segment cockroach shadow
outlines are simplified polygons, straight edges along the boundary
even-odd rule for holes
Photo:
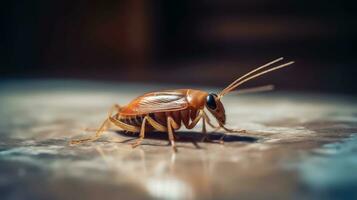
[[[210,143],[220,143],[218,142],[222,141],[225,143],[236,142],[253,143],[258,141],[258,138],[249,136],[244,136],[228,134],[223,133],[219,132],[212,132],[205,134],[205,133],[190,131],[181,131],[175,133],[175,137],[176,141],[181,142],[191,142],[195,143],[199,142]],[[145,133],[145,138],[148,139],[163,140],[167,141],[168,137],[167,133],[152,131]],[[116,133],[120,135],[128,138],[129,139],[124,141],[129,141],[133,140],[138,139],[139,135],[138,133],[129,133],[125,131],[116,131]]]

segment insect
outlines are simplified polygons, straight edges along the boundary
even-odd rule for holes
[[[282,64],[275,67],[270,67],[284,58],[278,58],[253,70],[238,78],[217,94],[194,89],[186,89],[166,90],[147,93],[134,99],[128,104],[124,106],[114,105],[115,114],[110,113],[108,117],[99,128],[94,136],[87,138],[76,140],[72,140],[70,144],[78,144],[84,142],[97,140],[108,127],[112,124],[128,132],[139,133],[139,137],[136,142],[132,144],[133,148],[141,144],[147,131],[167,132],[169,140],[174,151],[177,151],[175,141],[174,132],[179,129],[184,125],[187,129],[191,129],[195,127],[200,120],[202,120],[202,132],[207,134],[206,123],[214,128],[221,128],[230,133],[241,133],[245,130],[234,130],[226,127],[226,120],[225,109],[221,101],[222,97],[234,90],[239,86],[248,81],[268,73],[288,66],[294,63],[293,61]],[[216,120],[219,126],[213,125],[205,110],[206,108]]]

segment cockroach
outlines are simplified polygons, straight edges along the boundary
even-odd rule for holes
[[[167,132],[169,140],[174,151],[177,151],[174,139],[174,131],[180,129],[182,124],[188,129],[194,128],[199,121],[202,120],[202,132],[207,134],[206,123],[213,128],[217,129],[221,128],[230,133],[241,133],[245,130],[238,130],[230,129],[225,126],[226,120],[225,109],[221,101],[222,97],[229,93],[244,83],[248,81],[268,73],[288,66],[294,63],[293,61],[282,64],[275,67],[270,67],[284,58],[278,58],[253,70],[238,78],[217,94],[194,89],[186,89],[166,90],[147,93],[134,99],[128,104],[124,106],[114,105],[115,114],[110,113],[108,117],[102,124],[94,136],[87,138],[76,140],[72,140],[70,144],[78,144],[84,142],[97,140],[108,127],[110,123],[128,132],[139,133],[139,137],[136,142],[132,144],[133,148],[139,146],[143,140],[147,131]],[[206,112],[205,107],[217,121],[218,126],[213,125]]]

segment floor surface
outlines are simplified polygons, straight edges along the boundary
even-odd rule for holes
[[[145,92],[161,89],[166,87],[154,85],[108,84],[93,82],[42,80],[44,81],[9,81],[0,83],[0,199],[7,199],[161,199],[352,199],[357,197],[357,101],[354,97],[278,92],[263,93],[252,95],[229,95],[223,98],[229,127],[245,129],[249,132],[245,134],[224,133],[219,131],[210,134],[210,139],[216,140],[223,134],[227,134],[224,145],[214,142],[201,142],[201,123],[193,130],[183,130],[178,133],[180,138],[177,142],[178,153],[173,153],[164,133],[150,133],[139,148],[131,149],[131,144],[137,136],[118,131],[108,131],[99,141],[73,146],[68,145],[70,140],[95,134],[91,129],[96,129],[106,117],[108,110],[114,103],[125,104],[135,97]],[[110,142],[110,138],[115,138],[121,142]]]

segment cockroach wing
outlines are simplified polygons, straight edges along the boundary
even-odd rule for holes
[[[156,92],[148,93],[135,99],[125,107],[121,111],[122,114],[143,114],[161,112],[173,111],[186,109],[188,107],[188,103],[185,92],[179,90],[177,91],[168,91]]]

